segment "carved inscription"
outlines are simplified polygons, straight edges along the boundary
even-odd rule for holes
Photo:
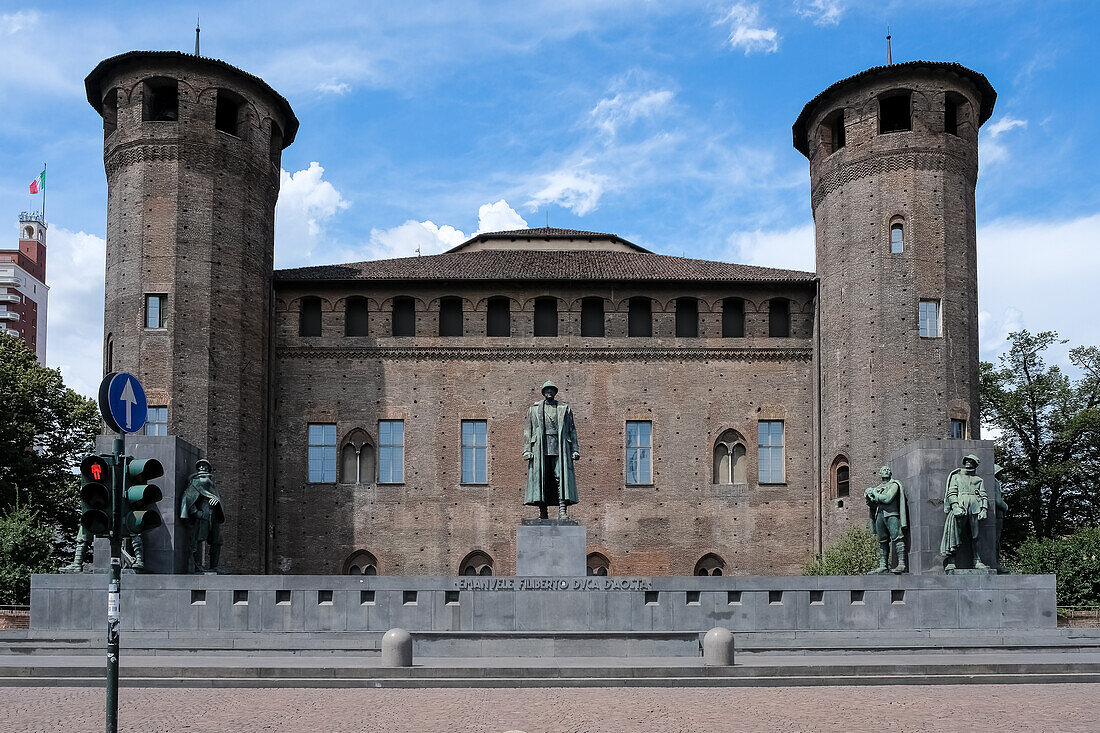
[[[578,577],[529,578],[462,577],[455,580],[457,590],[501,591],[627,591],[650,590],[651,580],[635,578]]]

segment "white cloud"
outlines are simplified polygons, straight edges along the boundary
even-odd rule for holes
[[[757,230],[749,232],[738,232],[730,235],[726,241],[732,249],[732,259],[742,264],[809,271],[815,271],[815,237],[813,224],[806,225],[786,230],[771,231]]]
[[[324,168],[316,162],[311,162],[308,168],[292,174],[281,170],[281,189],[276,208],[275,233],[275,251],[276,267],[287,267],[309,264],[310,257],[316,247],[322,243],[326,226],[337,213],[350,205],[330,182],[323,180]]]
[[[468,237],[461,231],[449,225],[437,225],[431,221],[421,221],[409,220],[402,224],[388,229],[372,229],[368,247],[369,259],[383,259],[435,254],[442,252],[465,241]]]
[[[71,231],[59,226],[51,226],[47,232],[47,284],[50,288],[47,312],[46,364],[51,367],[60,368],[67,386],[86,396],[95,396],[102,373],[105,241],[96,235]]]
[[[1096,233],[1100,228],[1100,214],[1070,220],[1053,222],[999,219],[977,229],[981,347],[982,359],[991,359],[1005,347],[1004,336],[1023,327],[1035,331],[1054,330],[1072,342],[1066,346],[1100,345],[1100,322],[1096,318],[1094,296],[1096,275],[1100,270],[1100,250],[1096,246]]]
[[[590,112],[591,121],[596,127],[610,136],[614,136],[620,127],[627,125],[640,118],[652,118],[668,105],[675,95],[671,90],[639,90],[619,92],[612,97],[602,98]]]
[[[1001,139],[1004,134],[1016,128],[1026,128],[1028,121],[1007,116],[1000,118],[995,122],[984,125],[981,131],[982,136],[979,147],[981,162],[987,165],[1002,162],[1009,157],[1009,151],[1005,142]]]
[[[715,25],[729,25],[728,42],[731,48],[744,51],[746,55],[756,52],[773,53],[778,50],[779,35],[775,28],[767,27],[761,16],[758,6],[754,4],[736,3],[729,10]]]
[[[430,220],[418,221],[411,219],[397,226],[386,229],[372,229],[366,251],[368,259],[382,259],[437,254],[460,244],[476,234],[487,232],[527,228],[529,224],[504,199],[480,206],[478,213],[478,230],[472,235],[466,235],[462,230],[450,225],[437,224]],[[350,259],[361,259],[363,254],[347,253]]]
[[[591,161],[583,159],[574,164],[568,164],[539,177],[540,188],[532,194],[526,205],[533,210],[544,204],[557,204],[571,210],[580,217],[596,209],[600,198],[611,182],[608,176],[592,172],[586,169]]]
[[[529,228],[528,222],[502,199],[494,203],[482,205],[479,209],[478,216],[478,233]]]
[[[13,13],[8,13],[0,15],[0,30],[8,35],[13,35],[27,29],[29,29],[37,25],[40,15],[35,11],[21,11]]]
[[[845,0],[804,0],[796,4],[796,9],[799,15],[808,18],[817,25],[822,26],[837,25],[845,9]]]
[[[351,90],[351,86],[345,82],[327,81],[329,82],[322,82],[316,86],[316,91],[326,94],[343,95],[347,93]]]

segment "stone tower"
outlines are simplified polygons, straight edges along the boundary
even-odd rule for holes
[[[167,432],[200,447],[212,461],[227,513],[222,562],[236,573],[265,572],[270,479],[267,474],[269,344],[275,203],[279,192],[281,151],[293,141],[299,124],[287,101],[260,79],[221,61],[184,53],[132,51],[100,62],[85,80],[88,101],[103,117],[104,161],[108,184],[104,369],[131,371],[144,382],[150,406],[167,406]]]
[[[878,482],[876,472],[898,446],[910,440],[957,437],[978,438],[978,319],[975,229],[975,190],[978,168],[978,130],[991,114],[997,94],[983,75],[954,63],[916,61],[869,69],[830,86],[805,106],[793,128],[794,146],[809,158],[819,289],[818,365],[822,540],[826,545],[851,525],[868,517],[861,490]]]

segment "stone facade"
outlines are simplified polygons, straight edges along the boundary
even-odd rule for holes
[[[790,574],[840,531],[867,518],[859,493],[880,463],[905,440],[948,437],[952,419],[966,420],[968,437],[977,437],[974,208],[977,126],[989,116],[995,95],[982,76],[953,64],[905,64],[869,71],[836,84],[806,106],[795,127],[795,146],[809,157],[818,254],[818,275],[655,255],[611,234],[544,229],[481,235],[443,255],[272,272],[273,214],[278,188],[278,151],[292,141],[297,122],[285,101],[261,81],[220,62],[187,55],[139,52],[104,61],[88,78],[89,101],[104,115],[109,186],[105,368],[138,373],[153,404],[169,405],[169,429],[211,456],[227,508],[226,559],[235,572],[455,575],[467,571],[515,574],[515,528],[536,510],[522,505],[527,468],[522,443],[525,415],[546,378],[555,380],[576,414],[581,456],[576,465],[580,502],[569,514],[587,528],[588,548],[613,575]],[[651,481],[627,481],[627,421],[647,422],[652,432]],[[463,482],[462,421],[485,421],[484,480]],[[380,482],[381,421],[403,421],[402,480]],[[907,89],[912,131],[879,133],[879,97]],[[178,121],[142,120],[163,78],[179,84]],[[167,318],[162,328],[146,328],[143,297],[165,294]],[[936,336],[919,337],[918,300],[940,304]],[[630,336],[630,303],[639,298],[649,304],[651,333]],[[556,304],[556,335],[536,335],[536,311],[547,298]],[[585,302],[602,304],[604,335],[581,335]],[[222,94],[238,103],[237,134],[226,134],[216,100]],[[508,337],[488,335],[489,307],[507,302]],[[739,301],[744,309],[744,333],[723,332],[723,311]],[[760,422],[783,422],[781,447],[759,446]],[[836,457],[849,468],[852,500],[835,496]],[[462,335],[440,335],[440,313],[455,304]],[[398,301],[412,306],[408,335],[393,335]],[[679,310],[697,313],[698,332],[676,332]],[[889,232],[900,221],[906,249],[892,255]],[[762,455],[775,456],[775,474],[760,482]],[[322,445],[310,446],[310,426],[324,426]],[[311,465],[334,458],[336,465],[311,477]],[[944,131],[946,100],[955,116],[952,132]],[[845,109],[840,142],[832,121]],[[735,466],[719,464],[722,451],[733,452]]]

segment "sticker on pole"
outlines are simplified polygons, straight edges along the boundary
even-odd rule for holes
[[[108,427],[115,432],[126,433],[135,433],[142,429],[146,421],[147,413],[147,402],[143,387],[137,378],[126,372],[112,372],[104,377],[99,389],[99,405],[101,414]]]

